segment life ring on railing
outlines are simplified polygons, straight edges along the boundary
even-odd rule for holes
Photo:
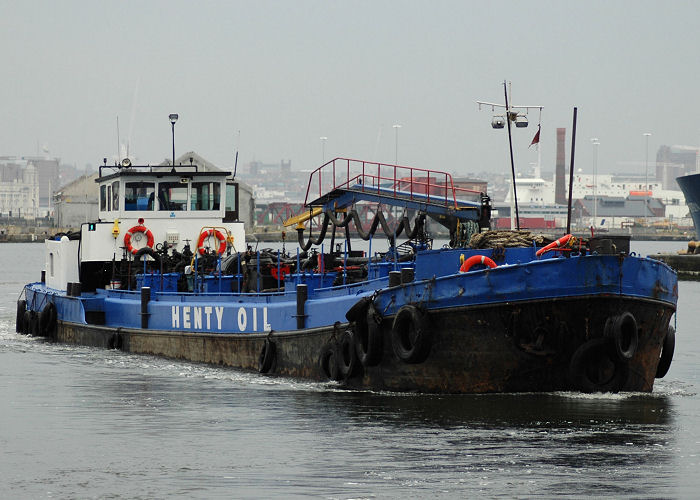
[[[572,234],[568,234],[553,242],[540,249],[536,252],[536,256],[538,257],[547,252],[553,249],[558,248],[564,245],[572,238]]]
[[[279,269],[279,274],[278,271],[278,267],[274,264],[270,266],[270,273],[273,279],[278,280],[276,279],[284,280],[286,276],[291,273],[291,269],[289,265],[281,265]]]
[[[219,241],[219,247],[217,252],[220,256],[225,252],[227,244],[226,238],[221,231],[212,228],[201,232],[199,238],[197,246],[200,255],[204,255],[205,251],[204,244],[205,240],[211,236],[215,236]]]
[[[486,256],[480,255],[473,255],[464,261],[461,266],[459,270],[460,273],[465,273],[469,271],[474,265],[481,264],[488,266],[490,268],[494,268],[498,265],[490,258]]]
[[[138,248],[134,248],[131,242],[132,235],[139,233],[144,233],[147,239],[146,246],[153,249],[154,241],[154,237],[151,231],[140,222],[138,225],[134,226],[128,230],[125,234],[124,239],[124,245],[128,251],[135,255],[138,251]]]

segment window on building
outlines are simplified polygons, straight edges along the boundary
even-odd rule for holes
[[[188,184],[177,182],[160,182],[158,185],[158,193],[159,209],[167,211],[181,211],[186,210],[188,195]]]
[[[125,205],[124,209],[127,211],[146,210],[154,210],[154,202],[155,184],[151,182],[127,182],[125,185]]]

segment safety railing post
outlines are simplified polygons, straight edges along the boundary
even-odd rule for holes
[[[427,202],[430,203],[430,199],[431,181],[431,172],[429,169],[427,172],[427,180],[425,184],[426,186],[426,190]]]
[[[447,184],[448,178],[447,173],[445,173],[445,180],[444,184],[445,188],[445,206],[449,205],[448,204],[448,182]]]

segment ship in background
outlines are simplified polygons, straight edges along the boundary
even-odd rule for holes
[[[682,191],[685,197],[686,204],[689,210],[695,229],[696,237],[700,232],[699,230],[700,226],[700,173],[696,173],[676,178],[676,180]]]
[[[657,155],[657,179],[660,175],[666,181],[676,183],[682,191],[694,225],[696,237],[700,232],[700,148],[688,146],[662,146]]]

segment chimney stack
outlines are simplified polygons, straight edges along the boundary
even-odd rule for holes
[[[565,138],[566,128],[557,128],[557,151],[555,177],[555,203],[565,205],[567,204],[565,184]]]

